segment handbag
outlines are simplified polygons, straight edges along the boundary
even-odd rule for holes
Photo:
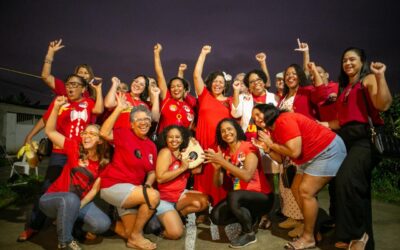
[[[45,137],[40,140],[37,152],[38,155],[43,156],[50,156],[50,155],[52,151],[53,146],[51,140],[47,137]]]
[[[394,133],[393,129],[383,126],[375,127],[372,121],[370,114],[370,109],[368,104],[366,95],[363,84],[361,82],[361,89],[363,89],[363,98],[367,109],[368,115],[368,121],[370,129],[371,135],[371,141],[375,148],[375,150],[381,157],[386,158],[393,158],[400,159],[400,139]]]

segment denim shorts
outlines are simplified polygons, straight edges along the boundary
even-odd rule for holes
[[[100,194],[101,198],[107,202],[108,203],[116,207],[118,211],[119,216],[121,216],[129,214],[136,214],[138,209],[134,208],[122,208],[122,206],[128,197],[136,187],[135,185],[128,183],[120,183],[114,185],[110,187],[101,189]]]
[[[333,141],[320,153],[308,162],[299,167],[307,174],[313,176],[335,176],[341,164],[346,156],[346,148],[344,143],[342,139],[337,135],[336,136]]]
[[[156,215],[158,216],[169,211],[177,209],[176,208],[176,203],[167,201],[165,200],[160,200],[160,202],[158,206],[157,207]],[[186,188],[181,194],[178,200],[179,201],[185,193],[189,192],[188,191]]]

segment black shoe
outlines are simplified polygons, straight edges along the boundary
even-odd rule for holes
[[[254,232],[250,232],[252,233],[245,233],[241,235],[235,239],[232,240],[230,245],[229,246],[229,247],[234,248],[242,248],[249,245],[254,243],[257,242],[257,239]]]

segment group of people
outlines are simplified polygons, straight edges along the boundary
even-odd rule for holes
[[[241,224],[241,233],[229,243],[231,248],[241,248],[257,241],[256,233],[259,227],[267,228],[270,223],[268,216],[277,201],[273,175],[279,174],[279,186],[280,212],[288,218],[278,225],[283,228],[295,228],[288,234],[295,239],[284,246],[288,249],[312,249],[321,238],[318,219],[319,209],[317,198],[318,192],[328,183],[331,197],[330,217],[335,228],[338,248],[363,249],[374,249],[371,207],[371,172],[379,159],[373,151],[368,128],[368,115],[376,125],[383,125],[378,113],[390,107],[392,99],[385,77],[385,65],[379,62],[369,63],[363,49],[347,48],[340,59],[342,65],[338,83],[330,82],[324,68],[310,61],[308,44],[299,42],[297,50],[303,53],[303,67],[293,63],[276,75],[276,93],[269,92],[271,81],[264,52],[255,56],[261,68],[238,74],[231,82],[224,71],[216,71],[203,78],[203,69],[206,59],[211,52],[211,46],[205,45],[201,50],[193,72],[193,85],[197,97],[190,95],[190,83],[183,77],[187,66],[181,63],[177,76],[167,81],[164,75],[161,58],[162,47],[159,43],[154,46],[154,63],[156,78],[137,74],[129,86],[116,77],[111,78],[112,84],[103,101],[102,79],[95,77],[90,66],[82,63],[64,82],[51,75],[51,66],[56,52],[64,47],[61,40],[50,42],[42,71],[42,79],[57,95],[42,118],[26,136],[26,144],[43,128],[54,145],[40,197],[34,205],[30,219],[18,240],[25,241],[39,231],[47,217],[57,220],[58,249],[82,249],[76,239],[81,231],[83,240],[94,240],[107,230],[111,230],[126,240],[126,247],[153,250],[158,245],[143,236],[143,230],[148,220],[158,219],[162,226],[161,237],[173,240],[183,236],[185,217],[195,212],[199,223],[207,213],[215,225]],[[204,150],[204,163],[194,168],[189,167],[193,160],[184,153],[190,143],[199,144]],[[118,216],[112,218],[95,205],[94,199],[98,193],[102,199],[116,209]],[[285,180],[287,167],[296,165],[296,172],[289,184]],[[230,85],[233,89],[232,96],[227,96]]]

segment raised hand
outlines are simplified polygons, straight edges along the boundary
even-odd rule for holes
[[[265,143],[266,142],[263,142],[255,138],[251,138],[251,140],[252,144],[258,148],[263,150],[265,151],[269,151],[269,149]]]
[[[266,60],[266,54],[262,52],[261,52],[257,54],[256,55],[255,57],[257,61],[261,63],[261,62],[265,62]]]
[[[67,103],[67,98],[64,96],[57,96],[54,102],[54,108],[55,108],[59,109],[60,107],[66,103]]]
[[[51,42],[50,43],[48,49],[50,51],[54,53],[55,52],[56,52],[61,49],[65,47],[66,46],[62,45],[62,39],[58,39],[60,40],[55,40]]]
[[[307,43],[303,43],[299,41],[301,40],[298,38],[297,37],[298,48],[295,49],[295,51],[306,52],[310,51],[309,50],[309,47]]]
[[[114,78],[113,76],[111,80],[113,85],[116,85],[117,88],[119,86],[121,82],[120,79],[114,76]]]
[[[371,72],[375,74],[376,75],[380,75],[380,76],[384,75],[384,74],[386,70],[386,65],[380,62],[371,62],[370,68]]]
[[[240,91],[241,84],[240,80],[234,80],[233,85],[232,83],[233,90],[234,92],[239,91]]]
[[[269,147],[273,144],[273,142],[270,135],[264,131],[261,130],[257,132],[258,136],[258,140],[265,143],[266,146]]]
[[[103,83],[103,79],[99,77],[95,77],[89,82],[89,86],[95,90],[97,91],[97,90],[101,89],[102,83]]]
[[[162,50],[162,45],[158,43],[154,46],[154,53],[160,53]]]
[[[187,65],[183,63],[182,62],[179,66],[178,70],[181,71],[185,71],[187,69]]]
[[[317,71],[316,66],[314,62],[309,62],[307,65],[308,70],[311,72]]]
[[[161,89],[155,86],[150,86],[150,94],[154,97],[158,98],[158,95],[159,97],[161,91],[159,90]]]
[[[208,45],[204,45],[202,49],[201,53],[206,55],[210,53],[211,51],[211,49],[212,47]]]
[[[117,93],[116,98],[117,106],[115,107],[122,111],[123,110],[125,110],[129,108],[129,105],[124,94],[122,93]]]

